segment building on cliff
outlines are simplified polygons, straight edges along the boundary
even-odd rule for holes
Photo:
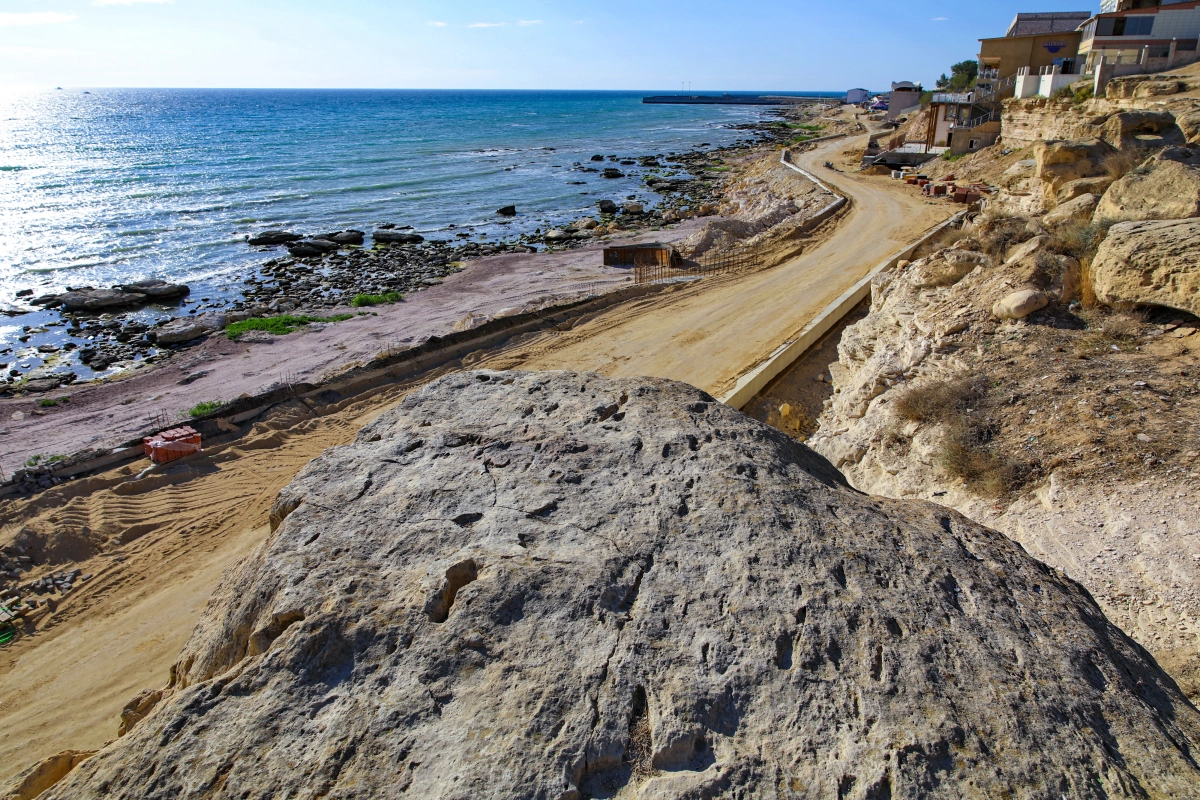
[[[948,149],[952,155],[971,153],[995,143],[1000,136],[1001,124],[990,103],[977,103],[976,92],[960,93],[935,93],[929,107],[925,144],[928,153],[939,149]]]
[[[1200,39],[1200,0],[1105,0],[1101,13],[1086,20],[1080,27],[1081,38],[1078,50],[1078,57],[1085,73],[1092,74],[1104,63],[1125,67],[1137,67],[1138,72],[1161,71],[1192,63],[1200,57],[1197,44]],[[1127,74],[1127,70],[1118,70],[1118,74]]]
[[[1003,37],[980,39],[979,65],[980,70],[976,88],[981,100],[984,96],[997,101],[1013,96],[1017,73],[1024,71],[1035,74],[1057,66],[1062,74],[1072,74],[1078,71],[1078,55],[1081,36],[1079,27],[1093,17],[1090,11],[1074,12],[1028,13],[1018,14]]]

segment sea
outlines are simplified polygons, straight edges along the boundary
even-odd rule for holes
[[[368,233],[380,224],[410,225],[429,239],[465,230],[496,240],[576,219],[603,198],[655,200],[635,171],[616,181],[576,169],[594,155],[636,157],[727,145],[749,137],[736,126],[761,120],[771,110],[753,106],[643,105],[640,98],[654,92],[61,89],[0,95],[0,309],[28,309],[17,293],[32,289],[34,296],[80,286],[104,287],[151,277],[190,284],[193,298],[235,295],[244,275],[269,257],[245,244],[248,233],[281,228],[311,234],[355,228]],[[0,319],[0,348],[9,347],[22,328],[42,323],[41,315]],[[497,217],[497,207],[516,204],[517,218]]]

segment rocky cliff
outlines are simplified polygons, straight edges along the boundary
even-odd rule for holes
[[[1185,797],[1199,785],[1200,716],[1147,654],[1107,621],[1084,589],[1033,559],[1012,541],[945,508],[859,495],[821,456],[686,385],[652,379],[612,380],[594,375],[478,372],[455,374],[419,390],[345,446],[314,460],[277,501],[269,542],[226,577],[176,664],[162,699],[126,735],[75,769],[46,798],[465,797],[568,798],[603,797],[1075,798]]]

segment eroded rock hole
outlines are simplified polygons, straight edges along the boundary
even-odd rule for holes
[[[645,775],[651,771],[652,742],[647,693],[643,686],[637,686],[633,694],[629,728],[629,740],[624,752],[624,762],[630,766],[633,775]]]
[[[774,661],[776,667],[782,670],[791,670],[793,661],[793,639],[791,634],[787,633],[781,633],[776,640],[776,653]]]
[[[847,587],[847,578],[843,564],[838,564],[834,572],[834,576],[836,581],[843,589]]]
[[[464,587],[478,578],[478,569],[476,563],[472,560],[468,559],[452,566],[445,572],[445,581],[441,590],[431,599],[426,608],[427,614],[432,622],[440,624],[446,621],[459,591]]]

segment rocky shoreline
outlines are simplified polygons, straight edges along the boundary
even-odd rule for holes
[[[637,195],[598,201],[594,214],[572,221],[547,222],[532,232],[501,241],[473,240],[473,227],[447,225],[448,238],[428,238],[398,223],[381,223],[369,237],[359,229],[309,235],[288,231],[267,231],[248,237],[248,243],[271,257],[243,279],[234,299],[203,296],[184,285],[150,281],[107,288],[69,287],[63,292],[35,298],[27,291],[21,299],[33,306],[28,312],[5,312],[23,323],[18,346],[0,349],[0,397],[50,392],[73,383],[113,377],[163,361],[234,323],[258,317],[292,313],[309,315],[392,302],[440,283],[472,259],[509,253],[551,252],[580,247],[606,235],[661,229],[694,217],[714,214],[724,187],[735,171],[727,162],[759,147],[792,140],[797,132],[779,120],[733,126],[748,133],[748,138],[727,146],[697,151],[628,157],[598,154],[572,168],[617,179],[636,175],[656,198],[651,202],[640,201]],[[513,217],[523,212],[508,205],[497,210],[498,216]],[[799,109],[773,112],[778,116],[806,114]]]

